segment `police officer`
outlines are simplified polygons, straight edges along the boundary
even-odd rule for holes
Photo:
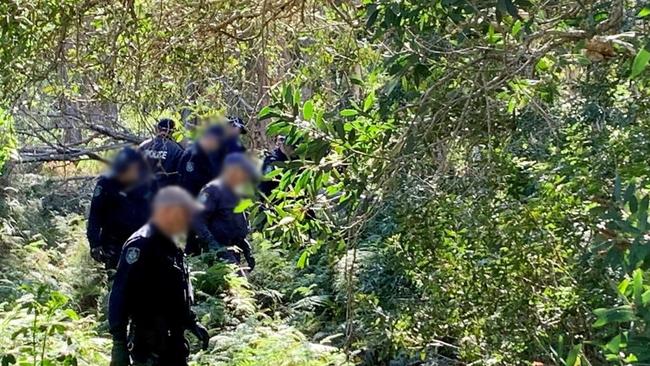
[[[100,177],[95,187],[91,203],[87,227],[87,234],[92,258],[105,264],[107,269],[114,269],[117,265],[121,248],[127,238],[147,221],[150,211],[150,202],[155,192],[155,186],[146,176],[146,170],[144,161],[141,155],[134,149],[127,147],[120,151],[114,161],[110,172],[106,175]]]
[[[237,213],[234,209],[239,203],[246,186],[258,178],[259,174],[255,166],[244,154],[236,153],[227,156],[224,162],[224,169],[219,178],[206,185],[200,193],[199,200],[205,207],[204,211],[198,216],[194,226],[197,234],[202,243],[211,251],[216,251],[221,259],[228,263],[239,264],[241,254],[243,254],[251,271],[255,266],[255,260],[251,252],[251,248],[245,237],[249,234],[249,224],[245,213]]]
[[[164,118],[160,120],[157,125],[157,136],[143,142],[139,147],[139,149],[143,155],[157,182],[159,188],[174,184],[179,176],[177,170],[179,162],[183,154],[184,150],[172,137],[175,126],[174,120]]]
[[[225,157],[230,154],[235,153],[242,153],[246,152],[246,148],[241,141],[241,135],[247,134],[247,130],[242,119],[238,117],[234,116],[228,116],[228,122],[226,126],[224,147],[223,148],[224,151],[223,156]]]
[[[179,179],[178,184],[195,196],[199,193],[202,187],[216,177],[221,169],[220,164],[210,157],[216,154],[223,145],[224,133],[223,126],[215,125],[208,128],[200,138],[185,151],[178,164]]]
[[[287,138],[284,136],[278,136],[276,143],[276,147],[268,154],[265,157],[262,167],[262,174],[266,175],[278,167],[278,163],[282,163],[294,158],[295,152],[295,146],[287,142]],[[267,197],[269,197],[274,189],[279,185],[279,182],[272,180],[265,180],[260,183],[258,189]]]
[[[128,239],[123,248],[109,300],[109,326],[113,341],[111,366],[121,366],[130,365],[130,357],[135,365],[164,366],[186,366],[189,348],[183,333],[188,329],[201,341],[203,349],[207,349],[209,338],[207,330],[197,322],[195,314],[191,311],[192,293],[188,271],[183,252],[173,238],[186,233],[193,216],[202,208],[188,192],[179,187],[171,186],[160,190],[153,203],[153,213],[150,221]]]

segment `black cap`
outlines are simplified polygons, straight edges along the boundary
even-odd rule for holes
[[[251,179],[255,180],[259,180],[261,174],[260,174],[259,170],[251,160],[245,154],[241,153],[233,153],[228,155],[227,155],[224,161],[224,167],[235,166],[240,168],[244,170],[248,174]]]
[[[161,119],[160,119],[157,125],[157,129],[160,131],[170,132],[174,130],[175,126],[175,122],[171,119],[165,118]]]
[[[205,136],[208,136],[220,138],[224,136],[225,132],[222,126],[218,125],[212,125],[207,128],[204,133]]]
[[[244,121],[239,117],[235,116],[229,116],[228,119],[228,123],[233,126],[239,128],[241,134],[247,134],[247,130],[245,127]]]
[[[112,164],[112,170],[111,168],[113,174],[120,174],[127,170],[129,166],[133,163],[137,163],[142,162],[142,158],[140,154],[134,149],[130,147],[125,147],[118,153],[114,160]]]

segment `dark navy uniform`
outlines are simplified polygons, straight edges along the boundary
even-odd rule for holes
[[[196,197],[199,193],[203,186],[209,182],[217,176],[216,168],[213,161],[207,153],[202,150],[198,143],[194,143],[185,151],[178,165],[179,179],[178,184]]]
[[[200,216],[199,216],[195,225],[195,230],[201,242],[211,251],[220,251],[220,256],[230,263],[239,263],[239,254],[225,250],[229,247],[235,246],[239,248],[248,259],[250,256],[250,247],[246,240],[249,230],[248,220],[245,213],[235,213],[234,209],[240,203],[240,198],[219,180],[215,180],[206,185],[199,195],[199,201],[206,207]]]
[[[289,159],[282,151],[279,147],[274,149],[271,153],[266,156],[263,162],[262,169],[262,174],[265,175],[269,173],[277,168],[277,163],[285,162],[289,160]],[[270,196],[272,191],[279,186],[279,182],[272,180],[268,180],[266,181],[262,181],[259,185],[259,189],[266,197]]]
[[[224,157],[230,154],[239,153],[245,153],[247,149],[241,142],[240,135],[247,134],[247,130],[245,126],[244,122],[240,117],[234,116],[229,116],[228,121],[229,125],[239,130],[239,134],[229,137],[224,141],[223,154]]]
[[[241,141],[238,135],[233,137],[228,138],[224,141],[223,152],[224,153],[222,153],[224,157],[230,154],[237,153],[245,153],[247,149],[246,148]]]
[[[179,162],[183,154],[184,150],[176,141],[164,136],[157,136],[142,143],[139,148],[144,157],[160,188],[170,185],[176,184],[178,177],[178,172]]]
[[[155,192],[155,185],[150,182],[133,187],[125,187],[115,178],[108,176],[101,176],[98,181],[93,193],[87,227],[87,236],[91,248],[101,248],[105,255],[104,261],[108,269],[116,268],[122,246],[127,239],[149,220],[151,200]]]
[[[183,253],[172,240],[159,231],[153,224],[148,223],[135,233],[124,245],[109,300],[109,324],[114,340],[127,341],[127,329],[130,325],[128,338],[131,342],[130,354],[135,362],[151,365],[161,365],[177,366],[186,365],[189,348],[184,337],[184,331],[191,329],[196,323],[196,318],[190,307],[192,303],[192,291],[189,280],[189,276]]]

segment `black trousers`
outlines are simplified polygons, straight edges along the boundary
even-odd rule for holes
[[[149,366],[188,366],[187,359],[189,355],[189,345],[185,339],[182,331],[178,331],[169,333],[165,333],[140,327],[133,329],[131,336],[130,353],[134,365]]]

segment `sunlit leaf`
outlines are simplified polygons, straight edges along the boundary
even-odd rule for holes
[[[313,101],[311,100],[309,100],[305,102],[303,106],[303,118],[306,120],[311,120],[314,111],[313,107]]]
[[[374,103],[375,99],[375,95],[374,90],[373,92],[369,93],[365,100],[364,99],[364,104],[363,109],[365,112],[369,111],[372,107]]]
[[[308,264],[309,254],[308,250],[306,250],[302,252],[301,256],[300,256],[296,265],[297,268],[301,269],[305,268]]]
[[[650,7],[648,7],[646,6],[641,9],[637,15],[637,17],[642,18],[646,17],[650,15]]]
[[[353,109],[345,109],[340,112],[340,116],[349,117],[358,115],[358,111]]]
[[[650,60],[650,52],[648,49],[649,48],[646,44],[646,47],[642,48],[637,54],[634,59],[631,72],[630,78],[635,78],[641,74],[645,69],[647,65]]]
[[[248,208],[253,205],[253,201],[250,199],[242,199],[239,203],[234,209],[234,212],[237,213],[241,213],[245,211]]]
[[[581,365],[579,357],[582,351],[582,346],[583,345],[579,344],[575,346],[574,346],[569,353],[565,361],[565,365],[568,366],[579,366]]]

